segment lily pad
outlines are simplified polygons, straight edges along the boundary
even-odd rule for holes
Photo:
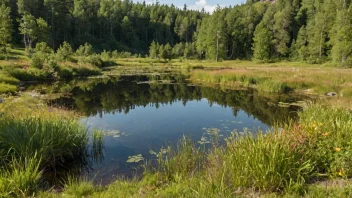
[[[139,154],[134,156],[129,156],[127,161],[125,162],[130,163],[137,163],[144,160],[144,159],[142,155],[143,154]]]

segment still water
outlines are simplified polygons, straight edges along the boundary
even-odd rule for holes
[[[53,93],[64,93],[55,100],[55,104],[74,109],[86,116],[81,121],[88,125],[90,130],[97,129],[103,130],[105,135],[104,142],[104,160],[100,163],[92,164],[93,171],[89,174],[97,181],[101,181],[105,184],[111,182],[117,177],[130,177],[136,174],[137,167],[153,157],[150,151],[157,151],[169,144],[175,144],[184,135],[190,137],[201,146],[209,145],[212,135],[215,131],[220,137],[225,138],[233,132],[240,132],[245,130],[255,133],[259,130],[268,131],[275,122],[284,122],[295,117],[298,107],[292,106],[280,107],[279,102],[292,102],[303,99],[297,96],[283,95],[261,94],[254,90],[232,90],[192,85],[181,75],[169,75],[163,76],[151,75],[149,76],[126,76],[108,79],[92,79],[67,83],[63,86],[58,84],[45,89]]]

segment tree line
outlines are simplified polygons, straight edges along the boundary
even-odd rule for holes
[[[201,11],[188,10],[186,5],[183,9],[178,8],[173,5],[162,5],[157,2],[151,5],[144,3],[135,3],[130,0],[0,0],[0,47],[4,49],[8,43],[23,44],[31,48],[35,43],[45,41],[55,50],[66,40],[74,49],[87,42],[92,44],[97,51],[126,51],[137,54],[147,54],[153,58],[171,59],[177,57],[217,60],[227,60],[236,59],[272,61],[288,60],[315,63],[333,62],[348,66],[352,64],[352,7],[351,0],[278,0],[274,1],[248,0],[244,4],[222,8],[218,6],[212,14]]]

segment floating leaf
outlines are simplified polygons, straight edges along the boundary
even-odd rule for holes
[[[144,159],[142,155],[143,154],[139,154],[134,156],[129,156],[127,161],[125,162],[130,163],[137,163],[144,160]]]

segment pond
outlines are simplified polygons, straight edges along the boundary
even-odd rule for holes
[[[106,185],[118,177],[131,177],[138,172],[138,167],[146,160],[152,159],[154,155],[149,151],[157,151],[170,144],[175,144],[183,136],[188,136],[200,146],[210,146],[212,134],[217,133],[222,139],[228,136],[233,132],[241,132],[245,130],[255,134],[259,129],[265,132],[277,123],[284,123],[295,118],[298,106],[287,104],[302,100],[303,96],[287,95],[263,94],[251,89],[228,90],[217,87],[207,87],[194,85],[187,81],[185,77],[180,74],[168,75],[123,76],[115,78],[93,79],[54,84],[47,86],[37,86],[30,88],[55,95],[55,100],[51,100],[51,104],[76,110],[84,115],[82,122],[88,125],[91,130],[95,128],[103,130],[105,134],[104,143],[105,152],[103,162],[92,164],[93,171],[89,174],[97,180]]]

